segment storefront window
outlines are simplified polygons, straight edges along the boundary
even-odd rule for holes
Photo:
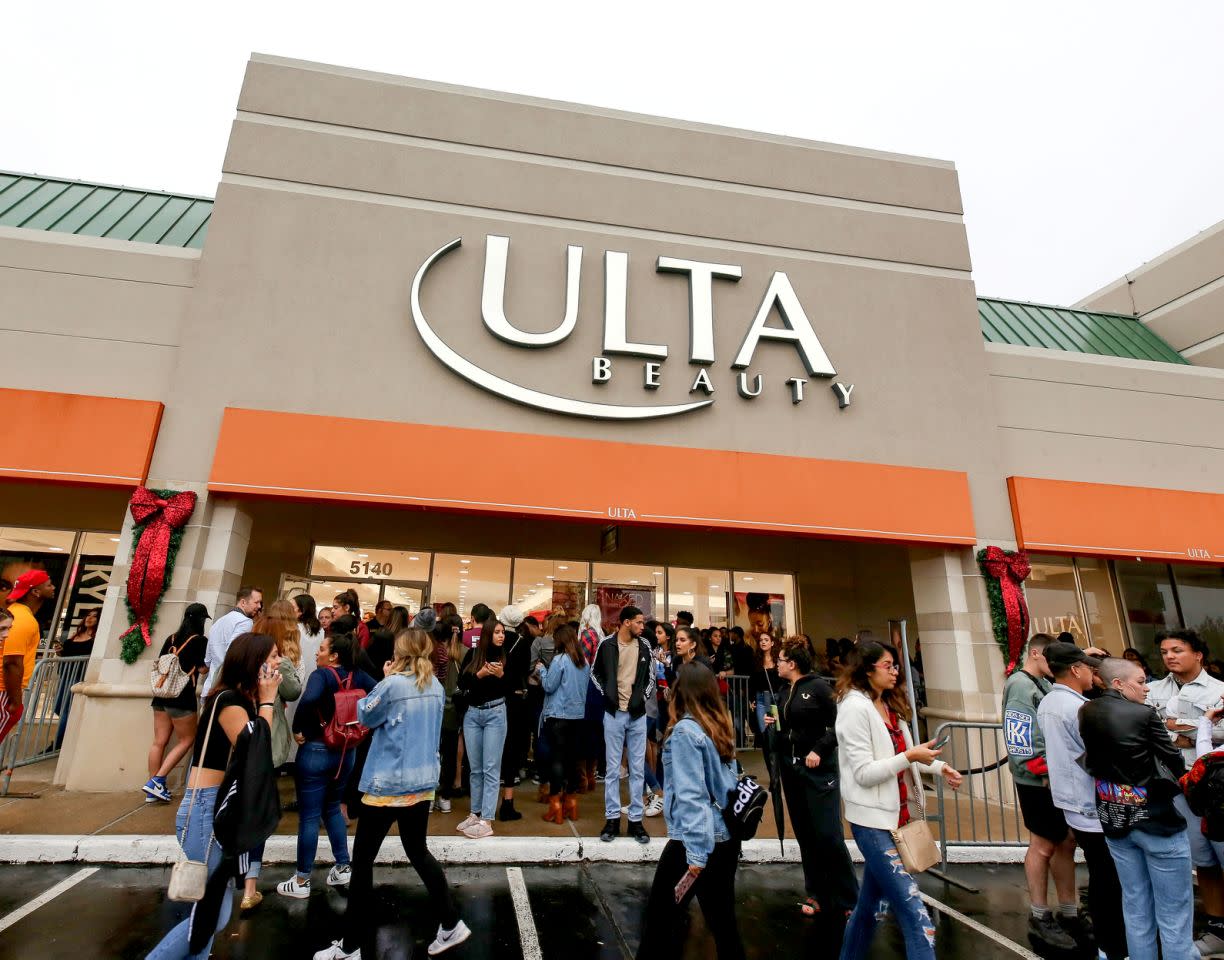
[[[545,560],[516,558],[514,562],[514,581],[512,600],[525,614],[535,616],[542,624],[547,617],[556,612],[576,621],[586,603],[589,569],[586,561]]]
[[[642,610],[648,620],[664,616],[662,597],[664,574],[664,567],[602,563],[595,563],[593,567],[593,595],[592,602],[599,605],[603,614],[604,630],[609,633],[618,626],[620,610],[624,607],[632,604]]]
[[[733,624],[742,627],[747,635],[755,636],[767,631],[778,639],[797,632],[793,577],[786,574],[736,572],[733,577]]]
[[[1128,644],[1119,616],[1108,568],[1108,561],[1095,558],[1076,557],[1075,561],[1082,593],[1083,606],[1086,611],[1090,636],[1093,645],[1119,657]]]
[[[1159,632],[1180,627],[1169,569],[1166,565],[1133,561],[1118,561],[1115,567],[1123,605],[1129,625],[1133,646],[1152,663],[1158,662],[1155,638]]]
[[[727,570],[705,570],[668,567],[667,572],[667,589],[668,593],[667,618],[674,621],[679,610],[687,610],[693,614],[695,623],[701,626],[728,626],[727,598],[730,578]]]
[[[0,527],[0,576],[11,582],[29,569],[45,570],[56,588],[55,601],[42,606],[37,615],[44,639],[54,637],[57,642],[74,632],[88,611],[101,608],[110,579],[120,538],[117,533],[101,533],[9,527]]]
[[[1031,555],[1031,575],[1024,585],[1030,614],[1030,634],[1043,633],[1056,637],[1062,632],[1070,632],[1078,644],[1087,645],[1088,638],[1076,588],[1073,560],[1068,557]]]
[[[310,571],[311,576],[357,578],[363,580],[393,580],[425,583],[429,578],[430,553],[423,551],[387,550],[369,548],[319,545],[314,548]]]
[[[111,579],[115,559],[120,543],[119,534],[103,533],[83,533],[78,546],[78,553],[69,576],[69,587],[61,614],[59,639],[63,641],[73,634],[81,624],[85,616],[92,611],[100,614]]]
[[[1195,630],[1209,645],[1213,658],[1224,658],[1224,568],[1175,565],[1173,571],[1182,614],[1186,628]]]
[[[484,557],[471,554],[436,554],[430,588],[430,603],[436,608],[447,601],[455,603],[460,615],[466,618],[475,603],[484,603],[496,613],[507,604],[510,593],[511,561],[509,557]]]

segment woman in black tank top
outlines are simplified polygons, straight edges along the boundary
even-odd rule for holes
[[[256,716],[271,726],[276,692],[281,680],[278,651],[271,637],[247,632],[234,639],[222,665],[219,679],[211,695],[205,702],[185,791],[176,818],[176,837],[187,859],[207,862],[210,876],[223,859],[220,845],[211,842],[213,817],[219,787],[223,779],[231,748],[248,722]],[[172,929],[148,956],[152,960],[186,960],[191,956],[189,942],[191,920],[190,916]],[[218,932],[226,926],[232,911],[232,880],[222,903],[215,928]],[[198,956],[208,957],[212,944],[211,939]]]

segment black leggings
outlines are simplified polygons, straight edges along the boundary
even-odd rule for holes
[[[547,738],[549,766],[548,773],[551,794],[578,793],[578,762],[583,746],[582,740],[585,734],[583,720],[548,718],[545,722],[543,737]]]
[[[836,780],[828,783],[821,780],[805,767],[801,770],[792,764],[789,757],[778,758],[782,766],[780,778],[796,839],[800,848],[806,895],[816,900],[831,924],[840,927],[844,926],[845,912],[853,909],[858,899],[859,888],[845,842],[841,814],[841,799]]]
[[[352,870],[345,923],[344,950],[349,953],[362,946],[362,939],[370,943],[373,930],[373,864],[392,823],[398,824],[401,843],[410,862],[427,889],[433,909],[439,916],[441,927],[451,930],[460,918],[443,869],[428,850],[426,844],[430,803],[424,800],[408,807],[379,807],[364,805],[358,822],[351,866]]]
[[[1122,908],[1122,890],[1114,861],[1102,833],[1072,829],[1076,840],[1083,851],[1089,875],[1088,890],[1088,905],[1098,946],[1104,951],[1109,960],[1122,960],[1128,953],[1125,935],[1125,924]]]
[[[684,955],[684,943],[687,931],[685,922],[687,910],[692,898],[696,896],[720,960],[743,960],[745,955],[736,920],[735,877],[740,851],[740,842],[732,840],[717,843],[705,867],[680,904],[675,903],[675,888],[687,870],[686,852],[682,842],[669,840],[662,851],[648,900],[637,960],[676,960]]]
[[[451,730],[443,728],[441,732],[439,748],[441,769],[440,770],[440,781],[437,792],[438,798],[449,799],[454,792],[454,787],[456,768],[458,757],[459,728]]]

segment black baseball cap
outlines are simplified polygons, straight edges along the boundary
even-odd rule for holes
[[[1044,653],[1045,658],[1052,672],[1061,673],[1078,663],[1083,663],[1094,669],[1100,666],[1100,659],[1087,654],[1075,644],[1061,641],[1057,641],[1046,645]]]

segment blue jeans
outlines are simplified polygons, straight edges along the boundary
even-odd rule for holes
[[[934,960],[935,928],[925,906],[920,898],[917,884],[904,868],[889,831],[865,827],[851,823],[853,837],[864,858],[864,872],[857,902],[847,924],[840,956],[841,960],[857,960],[867,955],[876,925],[887,913],[890,905],[904,937],[907,960]]]
[[[1105,837],[1121,883],[1127,942],[1131,960],[1157,960],[1157,931],[1165,960],[1200,960],[1193,944],[1193,899],[1190,844],[1185,831],[1171,837],[1161,837],[1132,829],[1124,838]]]
[[[755,710],[757,725],[756,730],[762,734],[766,731],[765,718],[769,711],[769,707],[775,703],[775,699],[773,693],[769,691],[761,691],[756,694],[755,703]]]
[[[470,767],[471,794],[471,812],[488,821],[496,817],[502,755],[507,733],[507,715],[504,703],[492,708],[470,707],[464,717],[464,739]]]
[[[299,825],[297,847],[297,876],[308,879],[313,869],[318,845],[320,818],[325,826],[336,865],[344,865],[350,862],[346,821],[340,808],[344,795],[344,791],[355,762],[356,750],[352,748],[343,751],[330,749],[321,741],[309,741],[299,747],[295,765],[295,775],[299,812]]]
[[[605,815],[607,819],[619,821],[621,814],[620,768],[622,756],[627,749],[627,759],[629,786],[629,805],[628,818],[630,822],[640,822],[644,814],[643,796],[647,722],[645,715],[632,720],[627,711],[619,711],[612,716],[605,712],[603,725],[606,769],[605,774]]]
[[[176,817],[176,837],[187,857],[193,860],[203,860],[212,832],[213,813],[218,791],[216,786],[195,791],[185,790]],[[190,916],[176,925],[148,954],[147,960],[205,960],[211,952],[212,942],[211,938],[199,954],[189,954],[189,936],[191,920]],[[219,933],[228,924],[232,909],[232,880],[231,889],[223,899],[215,930]],[[214,842],[208,855],[208,870],[210,877],[220,864],[222,853],[220,846]],[[193,792],[198,794],[188,823],[188,812]]]

